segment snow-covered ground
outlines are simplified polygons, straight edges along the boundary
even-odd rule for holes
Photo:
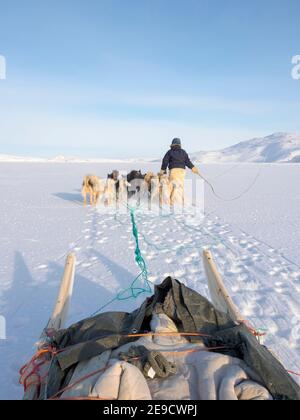
[[[0,340],[0,399],[22,397],[22,390],[18,383],[18,369],[33,355],[35,343],[48,320],[56,297],[67,253],[74,250],[78,261],[75,287],[71,310],[70,323],[89,315],[114,297],[117,292],[128,287],[139,272],[134,260],[130,220],[127,214],[116,215],[89,207],[84,208],[81,203],[80,188],[84,173],[94,173],[103,176],[116,167],[122,170],[132,169],[157,170],[156,164],[110,164],[0,163],[1,202],[0,207],[0,314],[5,316],[7,323],[7,340]],[[151,281],[160,283],[167,275],[171,275],[203,294],[208,294],[201,258],[203,248],[210,248],[235,302],[246,319],[258,328],[267,328],[268,334],[264,343],[277,354],[288,370],[300,371],[300,191],[299,187],[300,165],[204,165],[203,172],[213,183],[218,193],[228,198],[238,195],[250,185],[256,175],[260,174],[255,186],[238,201],[224,202],[216,199],[207,187],[205,195],[205,219],[173,215],[161,215],[137,211],[137,222],[141,235],[140,240],[143,253],[149,268]],[[112,304],[108,309],[133,310],[147,295],[138,299]]]

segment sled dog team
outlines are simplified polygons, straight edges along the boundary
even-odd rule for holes
[[[157,202],[160,206],[165,205],[173,205],[180,202],[184,205],[184,191],[181,184],[170,178],[167,174],[163,173],[154,174],[153,172],[149,172],[142,174],[141,170],[137,171],[132,171],[126,175],[122,175],[116,170],[103,179],[95,175],[85,175],[82,186],[82,194],[85,206],[87,203],[87,197],[89,196],[91,205],[97,205],[100,201],[106,206],[112,206],[121,203],[126,203],[127,200],[135,196],[139,200],[145,197],[149,204]]]
[[[180,138],[174,138],[172,142],[170,149],[165,155],[162,161],[161,171],[156,175],[152,172],[143,175],[140,171],[133,170],[125,176],[120,174],[116,169],[108,175],[106,180],[103,180],[94,175],[88,175],[84,177],[82,194],[86,205],[87,195],[90,194],[90,203],[95,206],[101,198],[106,206],[126,201],[136,194],[139,201],[141,197],[147,197],[150,204],[157,201],[161,207],[164,204],[172,206],[176,203],[184,205],[184,185],[186,168],[191,169],[193,173],[200,175],[198,168],[192,163],[186,151],[182,149]],[[166,174],[169,168],[169,175]]]

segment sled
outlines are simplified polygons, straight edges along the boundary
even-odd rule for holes
[[[86,355],[86,362],[90,361],[99,354],[102,338],[107,346],[108,340],[113,339],[112,348],[120,347],[115,342],[117,336],[124,345],[124,339],[130,342],[138,337],[140,328],[135,328],[135,323],[148,313],[145,309],[145,305],[151,305],[151,301],[167,296],[171,296],[179,305],[183,305],[177,313],[177,317],[182,315],[185,304],[188,309],[186,312],[199,321],[203,328],[196,328],[195,335],[201,330],[201,335],[214,338],[207,338],[205,345],[215,349],[221,349],[226,340],[232,344],[236,341],[239,347],[238,354],[244,352],[243,360],[252,368],[261,375],[261,381],[274,399],[300,399],[300,389],[285,369],[272,355],[265,347],[261,346],[246,324],[230,296],[210,251],[205,250],[203,254],[203,262],[211,298],[211,302],[192,290],[187,288],[179,282],[169,277],[162,284],[155,287],[155,294],[151,299],[147,299],[142,306],[131,314],[123,312],[128,335],[122,335],[117,329],[121,313],[109,312],[79,322],[65,330],[69,308],[72,296],[75,273],[75,257],[72,253],[67,258],[59,292],[52,315],[39,340],[37,353],[27,365],[21,369],[21,377],[20,382],[24,387],[24,399],[29,400],[46,399],[60,399],[64,391],[59,386],[55,391],[56,376],[60,378],[60,369],[68,369],[68,356],[75,367],[76,355],[80,357],[77,363]],[[85,337],[86,331],[91,329],[95,325],[97,340],[97,346],[90,347],[92,335]],[[63,349],[59,351],[51,346],[55,336],[55,343],[59,345],[61,339],[64,344]],[[191,329],[183,329],[184,334],[190,335]],[[64,348],[68,348],[66,358],[60,351],[64,352]],[[76,353],[70,355],[73,347]],[[198,313],[192,314],[192,308]],[[81,336],[86,338],[81,343]],[[170,306],[170,298],[166,306]],[[133,320],[133,313],[137,317]],[[72,343],[72,337],[76,336]],[[100,371],[98,367],[98,376]]]

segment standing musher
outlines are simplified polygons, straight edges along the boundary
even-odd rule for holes
[[[198,168],[192,163],[186,151],[182,149],[181,144],[181,140],[179,138],[175,138],[172,142],[170,149],[163,158],[161,170],[160,174],[165,174],[168,168],[170,172],[169,177],[171,189],[170,194],[170,203],[172,207],[177,200],[175,198],[175,190],[179,188],[181,192],[182,203],[184,203],[184,187],[186,167],[192,170],[193,173],[200,175]]]

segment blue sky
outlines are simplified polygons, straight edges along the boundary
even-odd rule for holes
[[[292,57],[300,54],[300,0],[254,0],[250,1],[222,0],[46,0],[0,0],[0,54],[7,59],[7,79],[0,81],[0,153],[51,156],[59,154],[105,157],[156,157],[164,153],[173,137],[182,137],[186,149],[190,151],[217,149],[256,136],[262,136],[277,131],[299,131],[300,82],[291,79]]]

